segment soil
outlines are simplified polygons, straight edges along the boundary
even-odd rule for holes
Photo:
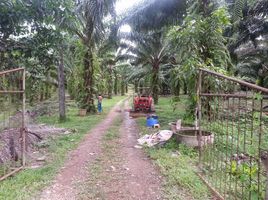
[[[45,200],[59,200],[90,199],[127,200],[131,199],[136,200],[151,200],[163,199],[161,196],[161,177],[157,169],[152,163],[150,159],[144,154],[143,150],[134,148],[137,142],[138,134],[138,129],[134,119],[130,118],[128,112],[123,112],[122,107],[119,102],[110,112],[105,119],[88,133],[77,149],[70,153],[67,161],[57,176],[53,184],[44,190],[38,199]],[[113,126],[114,118],[122,116],[122,122],[120,126],[120,132],[118,138],[107,142],[104,137],[108,130]],[[128,106],[126,101],[125,106]]]
[[[120,153],[124,159],[124,166],[128,169],[125,174],[124,172],[125,182],[118,181],[117,185],[118,189],[123,195],[120,199],[127,199],[140,200],[138,199],[148,200],[152,199],[153,200],[162,199],[162,193],[161,189],[162,177],[160,176],[158,171],[151,161],[144,153],[142,149],[137,149],[133,147],[137,144],[137,139],[139,138],[139,134],[137,125],[134,119],[130,118],[128,112],[125,111],[122,125],[120,129],[121,134],[120,145],[121,143]],[[119,199],[118,196],[114,194],[113,198],[107,198],[110,199]],[[125,105],[127,108],[127,101]]]

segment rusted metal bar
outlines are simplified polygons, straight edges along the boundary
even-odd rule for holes
[[[240,145],[239,147],[240,143],[239,145],[240,139],[240,131],[241,133],[240,128],[240,124],[239,122],[237,126],[237,130],[238,134],[236,139],[235,137],[236,141],[236,153],[238,156],[240,152],[239,149]],[[240,116],[241,99],[242,98],[239,98],[238,101],[238,116]],[[236,179],[235,182],[235,193],[238,193],[238,179]],[[239,163],[238,164],[238,159],[236,162],[237,167]]]
[[[0,181],[2,181],[16,173],[23,169],[23,166],[20,167],[15,169],[11,172],[5,175],[0,178]]]
[[[20,71],[24,71],[24,68],[15,68],[17,69],[13,69],[0,72],[0,76],[3,75],[15,72]]]
[[[232,159],[233,159],[232,157],[235,153],[235,146],[234,141],[235,143],[235,138],[233,137],[235,133],[234,131],[235,125],[234,121],[235,115],[235,110],[231,110],[232,113],[231,118],[231,136],[230,134],[231,140],[231,154],[229,155],[230,165],[230,169],[232,166]],[[232,188],[233,187],[235,187],[235,185],[233,185],[233,182],[230,182],[229,185],[230,185],[230,189],[228,190],[232,191],[232,189],[236,190],[234,192],[236,195],[237,193],[236,188]],[[236,106],[235,105],[235,102],[233,97],[232,99],[232,107]],[[235,173],[236,173],[238,169],[237,168],[236,166]],[[235,160],[236,165],[237,167],[237,160]],[[230,174],[230,179],[232,175],[233,174]],[[235,194],[235,200],[237,199]],[[236,180],[236,177],[235,179],[234,183]],[[227,120],[229,121],[228,118]],[[226,151],[228,154],[227,150]]]
[[[226,140],[226,145],[228,148],[229,144],[229,136],[230,132],[229,125],[229,121],[230,111],[229,113],[230,101],[228,97],[227,101],[228,101],[227,107],[228,115],[227,113],[226,126],[226,137],[225,142]],[[231,175],[232,174],[228,173],[228,168],[225,167],[225,175],[224,180],[226,180],[226,181],[223,182],[225,182],[224,197],[226,197],[226,190],[228,186],[229,189],[229,191],[231,187],[231,183],[227,184],[227,180],[227,179],[231,177]],[[227,165],[228,167],[228,162],[231,158],[228,157],[228,153],[227,148],[224,153],[225,153],[226,166]]]
[[[221,109],[220,103],[222,99],[222,97],[215,97],[218,99],[217,108],[218,106],[217,119],[216,118],[215,122],[217,121],[221,121],[221,116],[219,116],[219,113]],[[217,149],[214,147],[216,147],[216,143],[218,143],[219,138],[217,137],[220,137],[215,134],[214,136],[213,149]],[[219,155],[214,155],[215,159],[213,160],[217,163],[215,164],[216,166],[216,171],[220,170],[219,169],[218,160],[218,156]],[[218,179],[216,179],[215,182],[215,186],[217,189],[217,185],[220,183],[218,183]],[[221,124],[218,124],[218,129],[220,128]],[[215,154],[215,152],[213,153]]]
[[[258,121],[259,119],[259,133],[258,140],[259,138],[258,145],[258,192],[260,195],[260,190],[261,190],[260,186],[261,182],[260,178],[261,174],[261,149],[262,135],[263,131],[262,118],[263,113],[262,111],[263,105],[263,101],[261,98],[260,102],[261,100],[260,109],[260,115]]]
[[[254,97],[250,96],[248,96],[241,94],[225,94],[209,93],[201,93],[200,96],[209,97],[219,97],[234,98],[250,98],[250,99]]]
[[[246,135],[247,135],[246,133],[249,127],[248,124],[248,113],[245,112],[244,115],[245,122],[244,131],[242,131],[243,133],[243,152],[246,152],[246,139],[247,139]],[[245,189],[245,184],[246,183],[242,182],[242,198],[246,197],[245,196],[245,194],[243,193],[248,192]],[[247,109],[248,105],[248,99],[245,99],[245,106]],[[242,172],[244,175],[245,171],[245,170],[244,167]],[[246,88],[246,96],[248,92],[248,91]]]
[[[250,145],[254,144],[253,143],[253,138],[254,134],[253,133],[255,128],[254,125],[254,120],[255,104],[255,100],[253,97],[252,101],[252,105],[251,118],[251,122],[250,137]],[[252,185],[253,177],[252,178],[252,173],[250,173],[249,178],[249,186],[251,189]],[[250,165],[250,172],[252,172],[252,166],[253,158],[254,157],[250,156],[250,161],[249,159]],[[248,198],[250,200],[252,195],[252,191],[250,190],[249,189]],[[254,93],[256,92],[254,91],[253,91]]]
[[[23,91],[0,91],[0,94],[22,94],[25,92]]]
[[[246,86],[250,88],[255,89],[268,94],[268,89],[266,88],[261,87],[254,84],[249,83],[238,79],[237,78],[229,77],[219,73],[211,71],[206,69],[200,68],[199,70],[215,76],[226,79],[227,80],[229,80],[240,84],[244,86]]]
[[[250,97],[250,95],[242,94],[228,94],[222,93],[224,94],[214,93],[201,93],[200,96],[207,97],[219,97],[234,98],[241,98],[248,99],[257,98],[255,95],[255,97],[251,95]],[[262,98],[262,99],[266,100],[264,99],[268,99],[268,96],[267,95],[263,95]]]
[[[198,117],[198,121],[199,135],[198,139],[199,153],[199,166],[201,166],[202,150],[201,137],[202,139],[202,131],[200,127],[201,127],[201,119],[202,115],[201,98],[200,94],[202,91],[202,71],[199,71],[198,83],[197,90],[197,95],[198,95],[197,99],[197,103],[198,109],[197,107]]]
[[[219,193],[218,193],[216,189],[210,185],[207,181],[200,173],[196,173],[204,183],[205,183],[215,196],[218,196],[216,197],[220,200],[224,200],[223,196]]]
[[[25,166],[26,164],[26,154],[27,146],[26,141],[27,143],[26,139],[26,135],[25,118],[25,112],[26,100],[26,96],[25,92],[24,93],[23,91],[22,108],[22,140],[23,142],[22,149],[23,147],[22,152],[22,165]],[[25,78],[26,74],[24,69],[23,71],[22,90],[25,91],[26,88],[25,87]]]

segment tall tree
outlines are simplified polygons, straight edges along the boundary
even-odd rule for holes
[[[160,90],[160,67],[164,65],[169,63],[169,52],[164,40],[163,32],[149,32],[148,34],[130,33],[129,37],[130,42],[122,44],[121,46],[127,49],[125,55],[126,59],[130,59],[133,66],[141,66],[141,68],[146,68],[150,75],[151,83],[151,89],[155,104],[158,104],[158,98]],[[132,68],[137,71],[137,68]]]
[[[237,64],[236,71],[239,75],[243,76],[244,79],[258,84],[262,86],[268,86],[267,72],[268,66],[268,59],[267,61],[268,53],[268,46],[267,42],[268,30],[268,23],[266,19],[268,16],[268,3],[266,0],[252,1],[240,0],[235,2],[235,8],[236,8],[232,14],[234,22],[232,28],[231,36],[233,40],[229,48],[233,56],[234,60]]]
[[[83,72],[83,90],[80,92],[83,93],[81,103],[81,107],[85,109],[89,112],[96,113],[96,108],[94,104],[94,70],[93,61],[94,59],[93,52],[97,44],[101,41],[104,36],[104,26],[103,22],[105,17],[109,15],[109,14],[114,17],[114,6],[115,0],[105,0],[101,1],[97,0],[86,0],[84,1],[78,1],[76,5],[76,9],[73,17],[72,15],[67,18],[66,17],[62,18],[60,22],[62,26],[67,28],[70,31],[75,34],[80,38],[81,42],[84,46],[84,58],[83,62],[84,67]]]
[[[58,86],[59,102],[59,117],[60,121],[65,121],[66,117],[65,112],[65,84],[64,67],[64,61],[62,49],[60,51],[60,55],[58,67],[58,82],[59,88]]]

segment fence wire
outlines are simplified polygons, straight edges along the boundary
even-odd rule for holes
[[[198,87],[199,101],[198,105],[199,109],[199,124],[200,128],[199,135],[201,176],[218,195],[222,199],[241,199],[245,200],[268,199],[266,192],[267,182],[267,168],[268,132],[268,94],[268,89],[259,87],[252,84],[231,78],[206,70],[201,69],[199,73],[199,83]],[[203,133],[210,132],[212,141],[206,141]]]
[[[24,89],[25,91],[25,72],[23,68],[20,68],[11,70],[0,72],[0,181],[11,175],[22,168],[25,163],[26,140],[24,122],[25,98]]]

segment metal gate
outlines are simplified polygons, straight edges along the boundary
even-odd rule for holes
[[[10,176],[18,171],[22,169],[25,164],[26,160],[25,158],[26,154],[26,146],[25,117],[25,72],[24,68],[19,68],[0,72],[0,181]]]
[[[268,89],[217,73],[204,69],[199,69],[198,92],[198,113],[199,135],[198,139],[199,143],[199,156],[200,176],[217,195],[221,199],[239,199],[243,200],[268,199],[266,192],[267,183],[268,147]]]

